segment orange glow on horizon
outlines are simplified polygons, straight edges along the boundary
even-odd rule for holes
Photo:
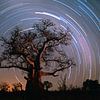
[[[11,92],[12,92],[13,87],[12,84],[9,83],[9,86],[8,91]]]

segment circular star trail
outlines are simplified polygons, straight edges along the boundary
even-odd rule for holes
[[[87,79],[92,79],[99,80],[100,82],[100,6],[99,8],[100,1],[98,0],[0,0],[0,35],[5,35],[6,37],[8,32],[12,30],[15,26],[19,26],[23,27],[24,30],[29,30],[33,29],[31,27],[33,23],[38,21],[38,20],[43,18],[47,18],[51,19],[55,23],[66,30],[68,26],[70,28],[72,37],[73,38],[72,43],[70,46],[66,47],[62,47],[64,51],[65,51],[67,56],[71,57],[75,60],[76,64],[76,67],[68,69],[67,71],[66,80],[66,84],[79,85],[81,85],[82,82]],[[15,78],[19,81],[18,77]]]

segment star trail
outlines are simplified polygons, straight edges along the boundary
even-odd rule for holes
[[[44,18],[48,18],[50,19],[59,26],[66,30],[68,26],[70,28],[72,37],[73,38],[72,43],[70,46],[66,47],[62,47],[67,56],[71,57],[75,60],[76,64],[76,67],[74,68],[70,68],[67,70],[66,79],[66,83],[70,85],[70,84],[75,85],[81,85],[82,82],[87,79],[97,79],[100,83],[100,9],[99,4],[100,6],[100,1],[98,0],[0,0],[0,35],[7,36],[7,35],[15,26],[19,26],[23,27],[23,31],[29,30],[33,30],[32,29],[31,27],[33,23],[38,21],[40,19]],[[14,75],[15,80],[23,82],[20,77],[21,77],[18,70],[16,70],[16,74],[15,75],[15,70],[11,70]],[[3,75],[3,71],[1,72],[0,73],[0,81],[2,81],[1,75]]]

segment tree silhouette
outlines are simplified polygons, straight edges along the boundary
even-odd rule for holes
[[[52,87],[52,83],[48,81],[44,81],[44,88],[47,92],[48,90],[48,89]]]
[[[100,86],[98,82],[98,80],[91,80],[87,79],[87,80],[83,82],[83,90],[86,91],[99,91],[100,93]]]
[[[15,92],[22,91],[22,84],[20,83],[16,83],[12,84],[13,86],[12,91]]]
[[[24,31],[19,28],[18,27],[13,30],[8,37],[3,37],[2,35],[1,39],[0,39],[3,44],[2,45],[4,49],[4,50],[1,55],[0,60],[0,68],[17,68],[23,71],[27,72],[27,76],[23,77],[27,80],[26,89],[27,90],[32,92],[33,90],[39,92],[41,87],[43,87],[41,81],[41,77],[43,76],[47,76],[47,75],[55,77],[59,75],[58,71],[59,72],[62,71],[74,65],[75,65],[72,59],[67,57],[67,56],[63,49],[62,50],[62,46],[66,46],[70,44],[71,44],[71,40],[72,38],[70,33],[71,33],[70,29],[68,27],[67,30],[65,30],[60,27],[57,28],[56,26],[51,20],[47,19],[43,19],[38,22],[33,24],[33,30],[29,31]]]
[[[66,91],[68,88],[66,84],[66,79],[67,75],[66,74],[62,76],[60,76],[60,80],[58,82],[58,89],[61,91]]]
[[[3,81],[0,85],[0,91],[3,92],[8,92],[8,91],[10,87],[8,83],[4,82]]]

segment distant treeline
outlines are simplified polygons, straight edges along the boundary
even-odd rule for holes
[[[82,88],[74,87],[70,89],[64,89],[63,87],[63,90],[57,91],[49,91],[45,90],[42,94],[42,97],[38,98],[41,100],[100,100],[100,85],[97,80],[91,80],[87,79],[84,83],[83,81],[83,86]],[[3,90],[3,88],[0,92],[0,100],[38,100],[34,98],[36,97],[34,96],[29,98],[29,96],[27,99],[27,95],[29,94],[25,93],[27,92],[20,89],[18,91],[18,89],[11,92],[7,91],[4,91],[7,89]],[[38,93],[37,96],[39,97]]]

